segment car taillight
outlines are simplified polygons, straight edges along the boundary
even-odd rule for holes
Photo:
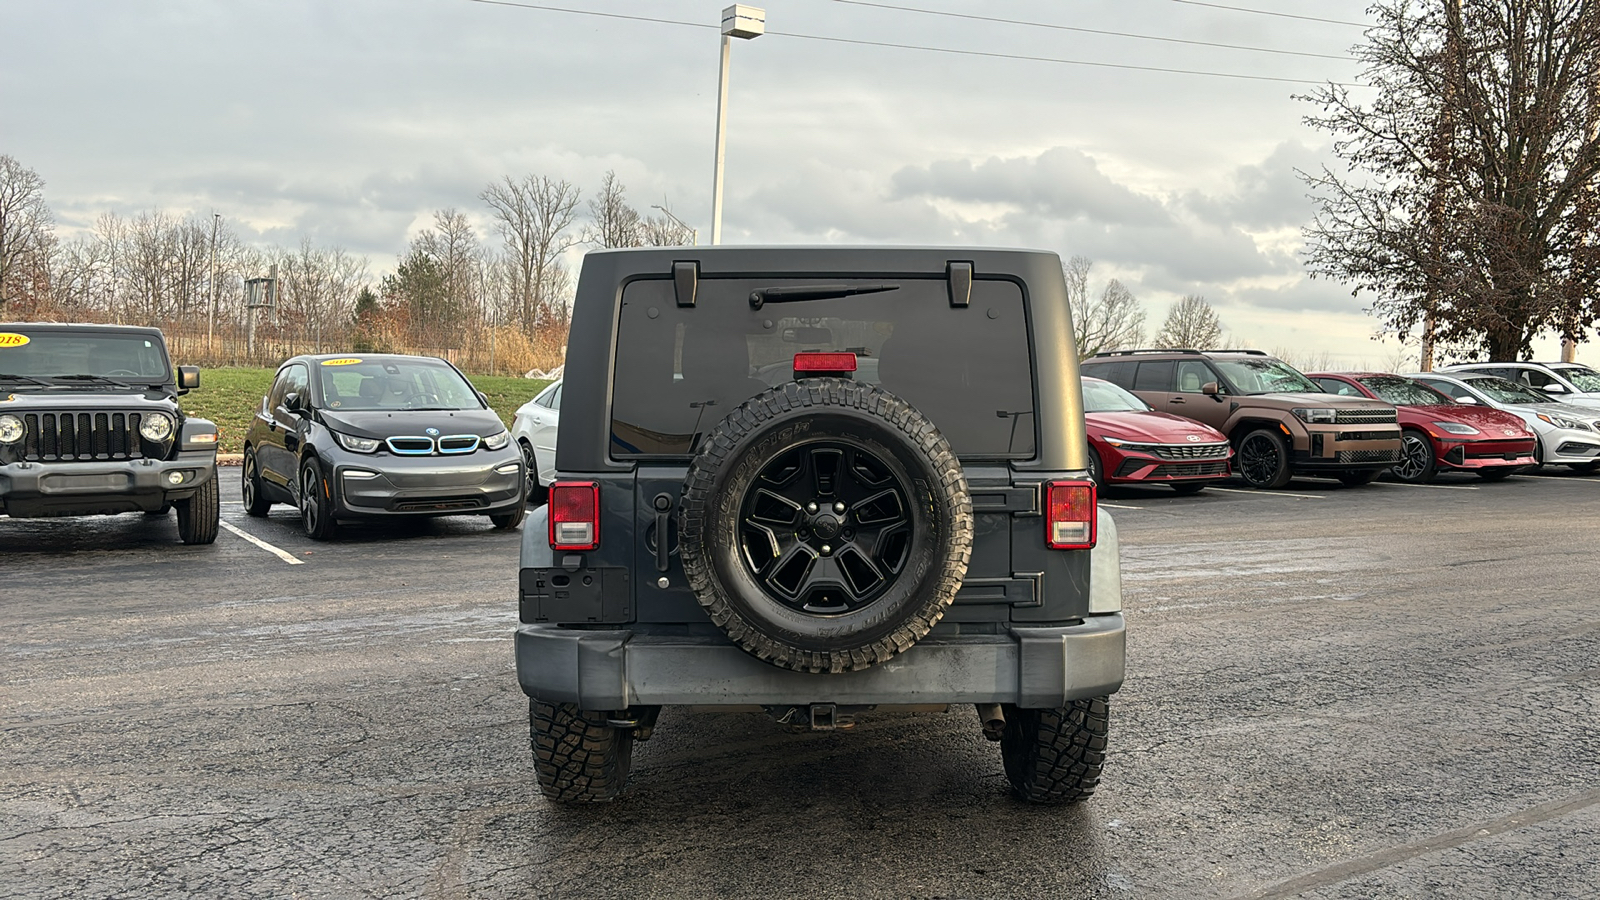
[[[1062,481],[1049,483],[1047,487],[1047,544],[1052,549],[1092,549],[1096,543],[1097,495],[1093,482]]]
[[[555,482],[550,486],[548,498],[549,540],[552,549],[567,551],[596,549],[599,544],[599,490],[597,482]]]

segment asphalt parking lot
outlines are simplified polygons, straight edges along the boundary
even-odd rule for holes
[[[243,515],[235,469],[223,470],[224,530],[213,547],[181,547],[171,519],[0,521],[0,624],[6,637],[0,780],[0,897],[888,897],[1599,897],[1600,704],[1600,478],[1559,473],[1492,484],[1450,477],[1428,487],[1298,480],[1282,493],[1229,487],[1185,499],[1163,489],[1124,489],[1106,495],[1123,537],[1129,680],[1112,702],[1112,752],[1099,796],[1077,808],[1028,808],[1007,797],[997,746],[983,741],[973,711],[868,717],[851,733],[790,735],[764,717],[669,710],[635,757],[634,792],[621,804],[578,810],[552,807],[537,794],[511,654],[518,538],[475,518],[349,529],[331,545],[307,541],[287,507],[260,521]]]

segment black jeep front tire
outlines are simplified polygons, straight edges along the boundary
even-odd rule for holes
[[[1066,707],[1051,709],[1024,709],[1009,705],[1004,706],[1005,728],[1000,742],[1005,771],[1015,796],[1030,803],[1045,804],[1077,803],[1092,796],[1100,780],[1106,755],[1108,728],[1108,698],[1103,696],[1073,701]]]
[[[214,472],[211,478],[199,485],[192,498],[175,502],[179,534],[183,544],[213,544],[218,534],[220,518],[220,503],[217,477]]]
[[[530,742],[537,776],[542,792],[548,799],[565,804],[608,802],[620,796],[628,780],[634,737],[633,730],[609,726],[603,719],[593,718],[573,704],[558,704],[529,699]]]

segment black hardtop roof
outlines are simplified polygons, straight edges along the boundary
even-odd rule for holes
[[[731,245],[602,249],[586,253],[584,262],[606,262],[625,272],[658,274],[670,272],[673,261],[697,261],[702,276],[754,273],[781,277],[787,275],[804,276],[817,273],[845,274],[850,272],[943,275],[949,262],[972,262],[975,276],[1018,273],[1041,260],[1051,261],[1059,274],[1060,256],[1051,250],[962,246]]]
[[[0,323],[0,332],[15,329],[22,329],[30,331],[52,331],[65,333],[84,332],[82,333],[107,332],[151,335],[161,337],[161,330],[155,327],[111,324],[78,323],[27,322]]]

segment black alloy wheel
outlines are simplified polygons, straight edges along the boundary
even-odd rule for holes
[[[302,464],[300,478],[300,509],[303,526],[308,536],[315,540],[322,541],[330,539],[336,530],[336,523],[332,514],[332,504],[330,488],[322,473],[321,465],[314,456],[308,456]]]
[[[266,499],[261,483],[257,460],[253,448],[246,448],[242,464],[241,487],[243,506],[250,517],[263,517],[267,515],[272,503]]]
[[[796,611],[819,615],[853,612],[873,602],[891,588],[906,564],[913,534],[910,493],[887,463],[868,449],[838,438],[804,445],[776,457],[760,471],[744,497],[740,512],[740,545],[748,574],[770,598]]]
[[[539,482],[537,458],[533,449],[529,443],[519,440],[518,445],[526,474],[526,501],[538,506],[546,504],[548,496],[548,490]]]
[[[1099,454],[1091,444],[1086,449],[1088,464],[1088,471],[1090,479],[1097,487],[1103,489],[1106,485],[1104,475],[1103,462]]]
[[[1399,481],[1411,484],[1425,484],[1433,480],[1437,472],[1437,461],[1432,443],[1426,436],[1414,430],[1408,429],[1403,432],[1400,459],[1390,470]]]
[[[1288,451],[1283,440],[1272,431],[1261,429],[1249,433],[1242,439],[1237,452],[1238,472],[1249,485],[1258,488],[1280,488],[1288,484],[1292,476],[1288,461]]]

